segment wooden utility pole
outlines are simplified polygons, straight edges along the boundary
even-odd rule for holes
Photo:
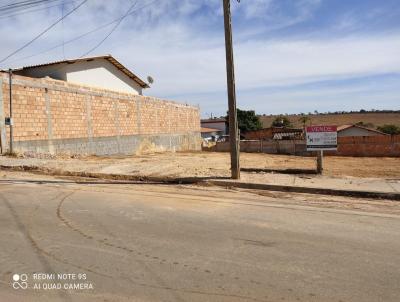
[[[229,139],[230,145],[231,167],[231,175],[232,179],[240,179],[240,171],[239,156],[240,140],[238,132],[236,101],[235,85],[234,66],[233,56],[232,37],[231,14],[230,9],[230,0],[223,0],[224,18],[225,35],[226,57],[227,81],[229,112],[228,111],[229,123]]]

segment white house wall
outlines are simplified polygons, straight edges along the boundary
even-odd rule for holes
[[[65,68],[67,82],[77,83],[100,88],[123,92],[125,92],[142,95],[142,88],[126,75],[119,70],[111,63],[104,59],[97,59],[97,60],[81,62],[73,64],[68,64]]]
[[[104,89],[135,94],[142,95],[142,87],[118,69],[111,63],[104,59],[96,59],[89,61],[81,61],[71,64],[65,63],[39,67],[18,71],[15,72],[20,75],[37,78],[42,78],[48,76],[51,78],[94,87]]]

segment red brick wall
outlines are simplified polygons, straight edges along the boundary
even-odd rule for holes
[[[17,140],[40,139],[48,139],[47,122],[46,108],[44,95],[36,89],[31,87],[22,87],[22,89],[16,89],[13,93],[13,106],[14,130],[14,139]],[[4,117],[9,117],[9,96],[8,81],[6,85],[3,79],[2,92],[3,90]]]
[[[200,133],[200,115],[199,108],[178,103],[145,96],[139,96],[126,93],[122,93],[73,84],[48,78],[38,79],[13,75],[12,97],[13,99],[14,141],[22,141],[56,139],[86,138],[90,135],[94,138],[99,137],[134,135],[138,134],[145,135],[180,134]],[[7,73],[0,73],[2,99],[3,107],[2,121],[9,116],[9,86]],[[9,140],[9,126],[6,131],[7,141]],[[4,122],[1,126],[4,130]]]
[[[338,151],[333,153],[337,155],[352,156],[400,156],[400,135],[391,136],[375,136],[353,137],[338,137]]]
[[[250,140],[268,139],[272,139],[273,137],[273,132],[272,128],[264,128],[266,129],[262,129],[254,131],[248,131],[241,134],[245,137],[245,139]]]
[[[351,137],[338,137],[338,151],[324,151],[324,155],[354,156],[368,157],[400,157],[400,135],[390,136],[381,136]],[[316,152],[310,152],[306,151],[306,144],[304,140],[277,140],[273,141],[245,140],[240,142],[241,151],[246,152],[261,152],[275,154],[288,154],[305,155],[303,156],[311,155],[315,156]],[[229,152],[229,142],[220,142],[210,148],[206,147],[202,149],[206,151]]]
[[[48,97],[50,105],[52,130],[54,140],[55,139],[74,138],[87,136],[86,106],[85,97],[86,96],[78,94],[73,94],[52,90],[48,90]],[[22,130],[18,127],[15,127],[15,134],[19,133]],[[23,93],[24,88],[20,86],[16,86],[17,89]],[[46,111],[45,105],[43,105],[44,109],[42,107],[40,111],[44,111],[44,116]],[[43,91],[38,90],[37,95],[43,94]],[[31,116],[26,120],[33,120],[35,119]],[[29,136],[24,139],[28,140],[32,138]],[[16,104],[19,100],[15,100]],[[29,107],[25,109],[29,111]],[[44,96],[40,98],[45,99]],[[17,120],[16,116],[14,120]]]

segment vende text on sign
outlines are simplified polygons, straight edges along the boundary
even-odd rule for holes
[[[321,126],[312,126],[306,127],[306,133],[307,151],[326,150],[337,150],[337,126],[327,126],[323,125]]]

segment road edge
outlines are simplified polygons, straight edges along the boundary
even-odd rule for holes
[[[386,199],[391,200],[400,201],[400,193],[379,192],[375,191],[342,190],[340,189],[318,188],[310,187],[293,186],[281,185],[266,184],[254,183],[248,183],[237,181],[213,180],[208,180],[204,182],[206,182],[213,185],[227,187],[234,187],[246,189],[261,190],[275,191],[295,193],[302,193],[315,194],[336,196],[359,197],[363,198],[382,199]]]
[[[247,189],[273,191],[296,193],[303,193],[325,195],[354,197],[400,201],[400,193],[390,192],[366,191],[322,188],[293,186],[268,184],[254,183],[250,183],[238,181],[233,181],[228,178],[217,179],[208,177],[160,177],[133,175],[119,174],[98,173],[81,171],[70,171],[34,166],[23,165],[15,166],[0,165],[0,170],[9,171],[37,173],[38,174],[56,176],[77,177],[97,179],[103,179],[119,181],[167,184],[203,184],[224,187],[234,187]]]

